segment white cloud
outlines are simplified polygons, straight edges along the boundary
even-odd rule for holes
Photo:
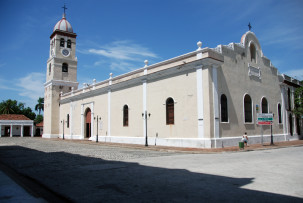
[[[124,72],[135,69],[131,67],[133,66],[133,65],[129,63],[125,62],[113,62],[112,64],[111,62],[110,69],[113,70],[118,70]]]
[[[303,81],[303,69],[294,69],[290,70],[283,73],[292,77],[301,81],[302,79]]]
[[[284,27],[277,27],[269,29],[263,31],[265,32],[261,35],[260,39],[263,41],[264,45],[281,44],[289,45],[290,42],[292,46],[297,44],[298,41],[302,41],[303,40],[303,36],[297,34],[300,33],[300,32],[298,28],[291,28],[287,29]]]
[[[14,87],[12,81],[7,80],[3,79],[0,78],[0,89],[4,90],[17,91],[18,91],[18,88]]]
[[[9,99],[14,99],[20,102],[21,102],[25,103],[27,107],[31,107],[33,111],[39,97],[43,97],[44,95],[44,87],[45,75],[46,74],[42,73],[33,72],[21,78],[17,78],[11,79],[9,80],[0,78],[0,86],[1,94],[5,94],[14,95]]]
[[[133,67],[139,62],[143,63],[144,60],[152,58],[158,58],[158,56],[147,48],[141,45],[132,42],[127,40],[123,40],[125,41],[116,41],[111,43],[107,45],[101,46],[97,49],[88,49],[88,51],[83,51],[82,49],[81,53],[89,53],[97,55],[102,57],[101,60],[94,62],[94,66],[98,66],[103,65],[107,63],[111,64],[109,66],[111,70],[123,71],[123,72],[135,69]]]
[[[89,49],[89,53],[91,53],[110,58],[114,59],[123,60],[137,61],[141,61],[141,58],[144,57],[149,58],[147,57],[153,58],[157,58],[157,55],[146,48],[142,46],[137,44],[131,43],[131,41],[123,40],[125,41],[116,41],[108,45],[103,46],[99,49]]]
[[[43,97],[44,93],[44,88],[43,86],[45,78],[45,74],[41,73],[33,72],[24,77],[19,79],[19,83],[15,84],[20,88],[19,91],[19,95],[22,96],[27,97],[31,99],[36,101],[39,97]]]

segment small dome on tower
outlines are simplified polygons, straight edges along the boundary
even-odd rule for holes
[[[72,32],[73,34],[73,30],[71,25],[66,19],[65,14],[64,13],[63,16],[61,20],[57,22],[55,26],[54,27],[53,31],[58,30],[66,31],[67,32]]]

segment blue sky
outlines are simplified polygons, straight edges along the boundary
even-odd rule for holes
[[[1,40],[0,51],[0,100],[14,99],[24,103],[33,109],[39,97],[43,97],[45,79],[46,65],[49,54],[49,38],[55,25],[62,17],[64,2],[67,6],[66,17],[77,35],[78,81],[81,87],[83,83],[92,83],[93,78],[99,81],[106,80],[111,72],[116,76],[144,66],[145,58],[151,64],[193,51],[197,48],[196,42],[202,41],[202,47],[208,47],[213,48],[220,44],[226,45],[232,42],[239,43],[242,35],[248,30],[248,23],[251,22],[253,31],[259,39],[263,53],[281,73],[287,74],[301,80],[303,79],[303,68],[301,62],[303,55],[303,0],[256,0],[252,1],[236,0],[216,0],[212,1],[196,0],[90,0],[83,1],[77,0],[0,0],[0,23],[1,29],[0,36]]]

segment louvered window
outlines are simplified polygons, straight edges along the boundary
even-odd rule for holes
[[[126,105],[124,105],[123,110],[123,126],[126,126],[124,127],[128,126],[129,122],[129,117],[128,106]]]

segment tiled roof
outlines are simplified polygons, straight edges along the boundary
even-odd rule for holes
[[[0,115],[0,120],[32,120],[23,115],[17,114],[4,114]]]
[[[36,127],[43,127],[43,121],[37,124],[36,123]]]

